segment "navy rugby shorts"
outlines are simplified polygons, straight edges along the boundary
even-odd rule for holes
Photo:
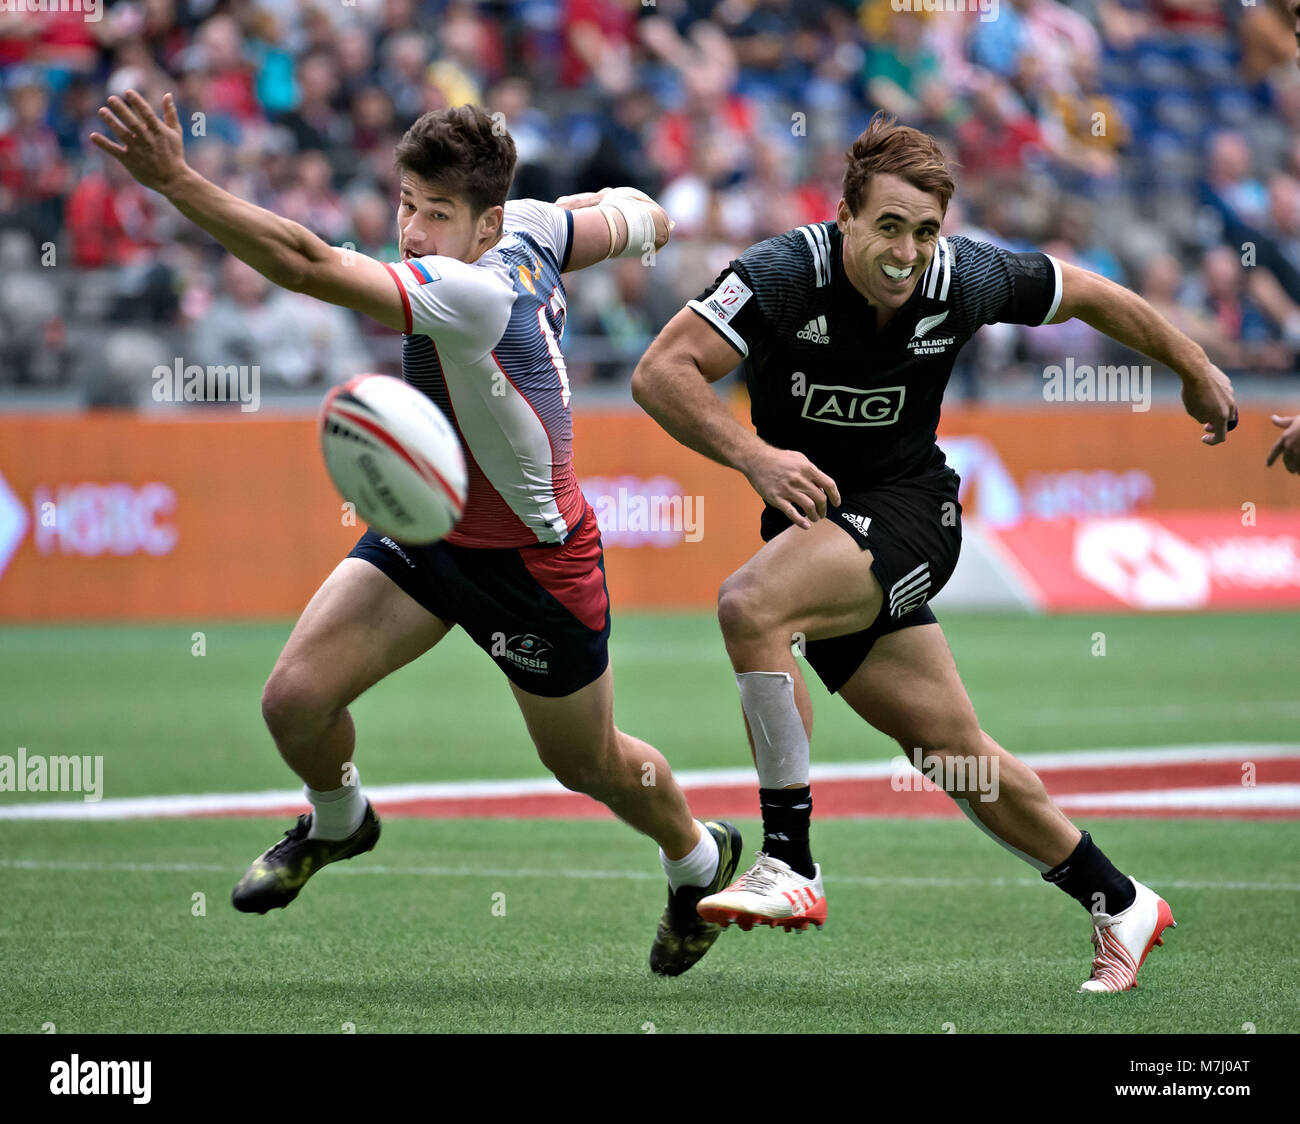
[[[961,545],[961,508],[957,498],[960,477],[946,464],[906,479],[843,495],[841,507],[828,507],[827,516],[873,556],[872,570],[885,595],[879,615],[868,629],[838,637],[806,641],[804,656],[830,692],[837,693],[859,668],[879,637],[910,627],[937,622],[927,602],[945,586],[955,568]],[[763,513],[761,533],[765,543],[792,525],[782,513],[768,506]]]
[[[449,625],[460,625],[518,687],[532,694],[550,697],[568,696],[597,679],[607,668],[611,620],[601,541],[595,513],[588,504],[583,517],[565,543],[508,548],[471,548],[442,542],[426,546],[403,545],[368,529],[348,555],[374,564],[419,604]]]

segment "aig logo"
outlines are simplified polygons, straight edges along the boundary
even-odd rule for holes
[[[841,426],[880,426],[892,424],[897,421],[904,401],[905,387],[901,386],[868,389],[810,384],[801,415],[811,420]]]

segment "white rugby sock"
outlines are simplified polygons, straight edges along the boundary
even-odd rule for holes
[[[317,791],[304,784],[304,792],[313,809],[308,838],[336,841],[345,839],[356,831],[363,821],[367,802],[362,793],[359,782],[329,791]]]
[[[699,820],[700,838],[693,850],[679,860],[669,860],[660,847],[661,863],[670,883],[670,887],[674,892],[682,886],[707,886],[717,873],[719,858],[717,843],[710,831]]]
[[[794,698],[793,678],[785,672],[748,672],[735,675],[753,740],[760,788],[772,789],[809,785],[810,744]]]

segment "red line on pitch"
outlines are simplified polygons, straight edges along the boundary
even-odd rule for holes
[[[1091,768],[1042,766],[1038,771],[1050,793],[1060,798],[1079,793],[1158,791],[1241,785],[1244,776],[1243,761],[1120,764]],[[485,796],[376,801],[379,813],[394,817],[447,818],[562,819],[613,818],[604,806],[583,795],[566,792],[516,796]],[[818,819],[886,816],[912,818],[961,815],[955,804],[940,790],[925,791],[921,774],[912,772],[906,777],[912,788],[896,792],[889,777],[819,781],[814,784],[815,815]],[[1300,818],[1300,808],[1202,807],[1135,808],[1119,802],[1078,810],[1077,815],[1088,818],[1112,816],[1147,818],[1195,817],[1282,820]],[[752,785],[715,785],[690,787],[686,791],[694,815],[705,818],[757,818],[756,782]],[[1255,762],[1255,783],[1261,785],[1300,782],[1300,757],[1263,759]],[[304,804],[275,809],[235,810],[202,814],[294,816],[305,810]]]

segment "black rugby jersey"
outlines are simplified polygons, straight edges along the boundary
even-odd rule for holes
[[[946,463],[935,439],[941,403],[958,351],[983,324],[999,322],[1040,325],[1056,314],[1061,294],[1061,272],[1055,260],[1043,253],[1015,253],[961,236],[939,238],[933,259],[904,306],[878,331],[875,310],[846,277],[841,257],[842,235],[834,221],[797,228],[754,245],[732,261],[711,286],[687,305],[709,322],[744,357],[753,423],[759,436],[776,447],[797,450],[834,479],[842,494],[916,475]]]

